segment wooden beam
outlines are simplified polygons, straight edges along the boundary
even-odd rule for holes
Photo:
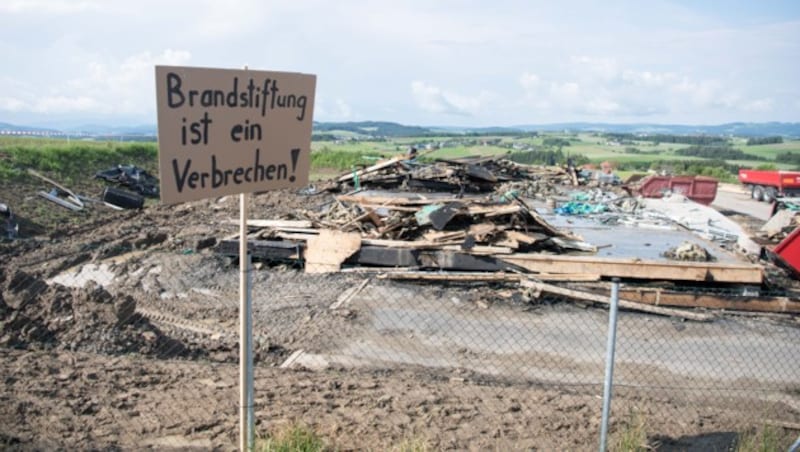
[[[397,156],[387,160],[357,171],[354,173],[350,172],[339,177],[338,182],[345,182],[354,179],[354,176],[360,176],[386,168],[392,166],[401,161],[407,157],[401,156]]]
[[[523,279],[528,277],[517,273],[495,272],[488,273],[484,272],[473,272],[467,273],[445,272],[404,271],[406,272],[393,272],[380,275],[379,279],[406,280],[440,281],[451,282],[518,282]],[[537,275],[531,275],[538,280],[545,281],[555,280],[560,281],[594,281],[599,280],[599,275],[588,275],[578,274],[572,275],[560,274],[556,275],[541,274]]]
[[[701,307],[713,309],[721,309],[756,312],[791,313],[796,314],[800,313],[800,302],[786,297],[724,296],[673,292],[655,288],[629,288],[620,291],[621,296],[629,300],[641,303],[659,306],[692,307]]]
[[[288,240],[307,241],[312,238],[317,237],[317,234],[296,233],[286,232],[276,232],[275,236],[282,239]]]
[[[348,202],[360,204],[378,204],[382,207],[394,206],[397,205],[402,206],[425,205],[438,203],[457,202],[464,202],[466,199],[452,198],[427,198],[418,196],[413,198],[401,197],[388,197],[376,196],[354,195],[341,195],[336,197],[336,199],[343,202]]]
[[[610,303],[610,297],[561,287],[541,282],[529,280],[520,280],[521,286],[530,288],[540,292],[545,292],[570,298],[584,300],[609,305]],[[701,321],[709,321],[714,319],[714,315],[691,312],[684,310],[647,305],[633,302],[619,298],[619,307],[632,310],[673,317],[680,317],[688,320]]]
[[[429,272],[420,271],[416,272],[399,272],[382,274],[379,279],[406,280],[442,281],[447,282],[518,282],[523,276],[514,273],[494,272],[490,273],[480,272],[463,273],[445,272]]]
[[[544,234],[540,233],[527,233],[511,230],[505,232],[506,236],[510,239],[514,240],[518,242],[524,243],[529,245],[534,243],[548,238],[548,236]]]
[[[466,232],[462,230],[458,231],[429,231],[423,234],[423,238],[426,240],[437,243],[458,240],[463,240],[466,236]]]
[[[446,245],[439,248],[446,251],[460,252],[466,254],[489,256],[497,255],[501,254],[506,255],[510,254],[514,251],[508,247],[476,245],[468,249],[462,249],[460,245]]]
[[[268,260],[302,259],[302,252],[305,245],[283,241],[248,240],[248,251],[254,258]],[[222,240],[216,249],[217,253],[228,256],[235,257],[239,256],[239,240]]]
[[[347,289],[339,296],[335,302],[330,305],[329,309],[333,310],[337,309],[343,305],[347,304],[365,287],[370,280],[371,279],[367,278],[362,281],[358,286],[352,286]]]
[[[352,264],[372,266],[389,267],[419,267],[419,250],[403,248],[391,248],[366,245],[361,247],[359,251],[347,261]]]
[[[407,240],[370,239],[369,239],[365,238],[361,240],[363,245],[376,246],[390,248],[419,249],[439,249],[446,243],[422,240],[415,240],[411,241]]]
[[[522,208],[518,205],[504,205],[474,205],[468,206],[468,215],[484,215],[487,217],[492,217],[521,212]]]
[[[593,282],[600,281],[601,276],[597,274],[582,273],[568,274],[561,274],[542,273],[538,274],[530,274],[529,277],[541,281],[577,282]]]
[[[366,209],[372,209],[374,210],[381,209],[406,212],[416,212],[420,209],[417,207],[411,207],[395,205],[380,204],[376,203],[372,204],[359,203],[359,206]]]
[[[598,274],[605,277],[613,277],[658,280],[674,280],[761,284],[763,277],[763,269],[760,265],[707,262],[674,262],[648,261],[635,259],[604,258],[592,256],[575,256],[532,254],[513,254],[506,256],[497,256],[501,260],[518,266],[535,273],[583,273]]]
[[[257,219],[247,219],[247,225],[249,226],[259,228],[276,228],[280,229],[285,228],[312,228],[313,226],[312,222],[307,220],[279,220]],[[225,224],[239,225],[239,220],[230,219],[225,221]]]

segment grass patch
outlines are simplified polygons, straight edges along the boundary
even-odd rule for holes
[[[495,146],[490,146],[477,145],[475,146],[458,146],[441,148],[425,155],[424,158],[432,160],[438,158],[452,159],[473,156],[481,156],[500,155],[509,153],[511,151],[506,148]],[[425,152],[425,150],[421,150],[420,152]]]
[[[796,438],[787,431],[782,428],[769,425],[765,425],[760,428],[744,432],[739,434],[735,450],[737,452],[767,452],[787,450],[792,443]]]
[[[311,169],[316,170],[325,168],[343,171],[356,167],[366,165],[371,165],[375,163],[383,157],[380,153],[374,152],[357,152],[334,150],[327,149],[314,152],[311,155]]]
[[[403,441],[394,447],[389,450],[392,452],[430,452],[433,450],[424,439],[416,437],[418,438],[408,438]]]
[[[254,450],[258,452],[320,452],[334,450],[327,446],[323,438],[309,427],[302,425],[294,424],[278,431],[274,434],[267,437],[256,440]]]
[[[648,442],[646,419],[636,411],[632,411],[624,422],[622,427],[614,433],[610,450],[617,452],[642,452],[655,450],[655,447]]]
[[[268,436],[256,438],[254,451],[259,452],[331,452],[336,451],[337,447],[313,429],[301,423],[291,423],[280,428]],[[429,445],[427,440],[420,437],[408,437],[399,443],[380,450],[386,450],[392,452],[430,452],[434,450]]]

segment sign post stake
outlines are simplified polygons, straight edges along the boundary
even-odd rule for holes
[[[251,324],[251,294],[249,281],[250,261],[247,247],[248,243],[247,237],[248,231],[247,226],[249,193],[240,193],[240,202],[239,262],[240,266],[240,348],[239,352],[240,368],[240,451],[252,450],[253,442],[253,408],[252,403],[253,393],[251,338],[252,329]]]
[[[240,391],[239,410],[240,450],[246,451],[254,448],[254,397],[251,256],[248,252],[247,227],[250,194],[270,190],[305,187],[308,183],[311,160],[311,142],[316,75],[286,72],[243,70],[171,66],[155,66],[158,115],[158,132],[160,195],[162,204],[171,204],[236,194],[240,194],[240,226],[239,243],[240,285],[239,336]]]

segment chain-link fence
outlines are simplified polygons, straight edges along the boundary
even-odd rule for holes
[[[255,424],[261,437],[291,426],[307,426],[335,450],[584,450],[598,447],[609,310],[603,305],[534,293],[515,282],[421,282],[394,280],[383,273],[358,271],[310,275],[290,265],[267,266],[257,262],[252,272],[255,373]],[[89,250],[28,260],[20,257],[27,244],[17,244],[2,251],[15,264],[2,266],[2,302],[0,443],[6,449],[236,449],[238,442],[239,385],[238,346],[239,273],[237,263],[210,250],[109,252],[103,259],[90,259]],[[701,322],[624,310],[619,312],[610,432],[611,448],[622,449],[629,438],[651,446],[726,450],[751,429],[773,428],[790,444],[800,419],[800,328],[795,318],[783,315],[712,312],[712,320]]]

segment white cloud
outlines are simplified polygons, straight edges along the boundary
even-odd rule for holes
[[[612,100],[604,98],[596,98],[592,99],[588,99],[585,108],[586,112],[595,115],[602,115],[606,116],[618,114],[622,109],[620,104]]]
[[[56,15],[65,14],[69,14],[101,9],[103,3],[99,1],[81,0],[4,0],[0,5],[0,12],[11,13],[33,13],[41,15],[46,14],[52,14]]]
[[[614,58],[570,57],[569,64],[561,74],[569,74],[574,78],[546,80],[530,72],[524,72],[518,79],[523,91],[525,102],[528,106],[559,116],[622,117],[629,118],[667,114],[676,116],[692,114],[696,111],[719,112],[758,113],[773,111],[774,105],[772,98],[749,98],[740,91],[717,79],[697,79],[671,71],[656,71],[647,69],[623,68]]]
[[[581,88],[579,84],[575,82],[551,82],[549,89],[550,95],[554,102],[572,105],[581,101],[582,101],[581,92]]]
[[[25,103],[17,98],[9,97],[0,97],[0,110],[13,112],[20,111],[25,109]]]
[[[74,78],[49,86],[49,93],[44,93],[37,86],[16,80],[5,80],[6,83],[14,82],[20,91],[17,97],[0,99],[0,110],[9,111],[25,111],[48,114],[78,112],[87,113],[147,115],[155,110],[154,65],[182,65],[189,61],[192,56],[186,51],[168,49],[158,54],[145,52],[127,57],[120,61],[97,61],[88,63],[85,71]]]
[[[779,12],[772,8],[751,6],[752,18],[690,5],[678,6],[671,0],[642,3],[629,0],[614,3],[501,1],[496,3],[411,0],[384,2],[303,0],[292,2],[233,0],[0,0],[0,51],[5,63],[0,79],[0,119],[31,118],[33,110],[83,110],[93,98],[101,108],[94,114],[114,123],[117,113],[135,113],[155,121],[152,68],[147,67],[160,58],[167,64],[193,63],[211,67],[241,67],[318,73],[318,93],[320,117],[343,119],[384,119],[412,123],[458,123],[462,125],[506,125],[537,121],[634,119],[647,114],[652,121],[711,121],[754,118],[798,121],[797,57],[800,53],[800,22],[796,11]],[[185,49],[170,56],[163,48]]]
[[[617,61],[612,58],[606,58],[583,56],[573,56],[571,59],[572,65],[577,67],[581,74],[584,74],[593,77],[598,77],[604,80],[611,80],[617,77],[619,72]]]
[[[32,106],[32,111],[40,113],[59,113],[82,112],[100,111],[105,110],[104,106],[96,99],[86,96],[67,96],[57,95],[38,98]]]
[[[344,99],[338,98],[332,102],[328,102],[326,99],[319,97],[315,98],[314,115],[314,121],[345,121],[353,119],[353,112],[352,108]]]
[[[749,112],[757,112],[759,113],[772,111],[774,102],[772,98],[763,98],[761,99],[757,99],[747,102],[742,105],[742,110]]]
[[[336,102],[337,111],[336,115],[342,118],[347,119],[351,118],[352,114],[352,109],[345,101],[341,99],[337,99]]]
[[[626,70],[622,72],[621,77],[623,82],[638,86],[649,88],[658,88],[676,82],[678,79],[677,75],[671,72],[661,73],[646,71],[640,71]]]
[[[476,114],[486,107],[486,105],[492,101],[494,95],[488,91],[483,90],[474,96],[467,96],[441,89],[437,86],[421,81],[413,81],[411,85],[412,96],[419,108],[431,113],[440,113],[453,115],[468,116]]]
[[[541,80],[539,76],[533,73],[525,72],[520,76],[519,81],[520,84],[523,88],[525,90],[526,94],[531,96],[536,94],[540,88],[541,84]]]
[[[200,2],[194,13],[198,13],[196,19],[196,31],[204,36],[220,39],[230,36],[250,34],[256,27],[265,26],[264,20],[270,16],[269,2],[264,2],[256,0],[235,0],[213,1]]]

